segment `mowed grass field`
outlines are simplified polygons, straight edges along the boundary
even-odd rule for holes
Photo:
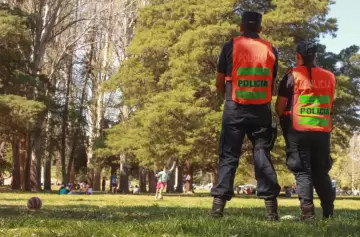
[[[248,236],[265,237],[294,236],[298,237],[321,236],[331,237],[340,236],[360,236],[360,200],[349,198],[339,198],[336,202],[336,218],[329,221],[321,221],[321,210],[317,199],[316,203],[318,220],[312,223],[307,223],[285,220],[274,223],[270,223],[264,220],[263,201],[253,198],[235,198],[227,204],[226,215],[223,219],[213,219],[209,215],[212,199],[208,197],[191,197],[165,196],[164,200],[154,201],[152,196],[114,195],[94,195],[90,196],[76,195],[60,196],[56,194],[42,194],[0,193],[0,237],[15,237],[26,236],[33,237],[42,236],[101,237],[130,237],[134,236],[145,237],[195,236],[200,237],[208,236],[215,237],[233,237]],[[289,199],[283,199],[279,198],[280,215],[299,215],[297,198]],[[38,212],[28,211],[26,207],[27,199],[33,196],[39,196],[43,202],[43,208]]]

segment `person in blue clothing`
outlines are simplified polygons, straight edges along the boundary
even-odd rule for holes
[[[112,177],[111,175],[111,188],[113,193],[116,193],[117,191],[117,178],[116,173],[113,173]]]
[[[68,194],[67,190],[65,186],[66,185],[62,185],[60,188],[59,193],[60,195],[64,195]]]

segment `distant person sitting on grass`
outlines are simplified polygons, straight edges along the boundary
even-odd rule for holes
[[[176,162],[174,162],[173,165],[170,170],[167,170],[165,165],[162,171],[155,175],[158,179],[156,190],[156,194],[154,199],[157,200],[159,197],[159,199],[163,199],[163,198],[162,194],[165,189],[167,185],[167,180],[168,182],[169,175],[173,170],[175,167]]]
[[[80,189],[80,185],[77,180],[76,182],[75,180],[74,184],[74,188],[75,190],[79,190]]]
[[[92,194],[93,194],[93,190],[90,184],[86,184],[85,190],[86,188],[85,194],[89,195]]]
[[[80,189],[79,191],[81,192],[72,193],[75,194],[86,194],[88,189],[88,185],[89,185],[87,181],[83,181],[85,182],[80,183]]]
[[[66,187],[67,192],[68,194],[72,194],[73,190],[72,188],[72,184],[70,182]]]
[[[137,184],[133,190],[133,194],[139,194],[140,193],[139,186],[138,188]]]
[[[65,185],[61,185],[59,192],[60,195],[66,195],[68,193],[66,189]]]

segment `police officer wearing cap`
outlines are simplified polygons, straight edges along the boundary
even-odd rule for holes
[[[270,153],[275,139],[272,124],[271,100],[274,82],[277,75],[278,60],[277,51],[270,42],[260,38],[262,15],[256,12],[245,12],[242,16],[242,20],[240,28],[242,35],[234,38],[224,44],[219,58],[216,84],[218,91],[225,95],[225,102],[222,123],[222,128],[219,147],[219,159],[218,184],[212,188],[211,193],[214,198],[213,202],[212,215],[216,217],[221,217],[227,201],[230,201],[234,194],[234,181],[236,170],[238,166],[243,142],[245,135],[249,138],[253,146],[253,153],[258,197],[264,199],[269,220],[278,220],[277,205],[277,197],[280,191],[275,170],[271,161]]]
[[[320,200],[323,211],[323,218],[330,218],[333,214],[335,195],[330,178],[328,174],[332,166],[332,161],[330,155],[330,133],[332,129],[332,109],[335,93],[335,89],[336,83],[334,74],[315,65],[315,59],[317,48],[316,44],[304,41],[297,46],[296,53],[296,59],[297,67],[289,70],[280,83],[276,105],[276,112],[280,118],[280,122],[286,143],[287,165],[294,175],[297,183],[296,191],[300,200],[300,205],[303,220],[311,220],[315,218],[313,199],[313,188],[315,188]]]

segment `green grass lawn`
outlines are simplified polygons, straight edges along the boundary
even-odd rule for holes
[[[61,196],[54,194],[42,194],[0,193],[0,237],[27,236],[31,237],[42,236],[52,236],[97,237],[101,236],[108,237],[127,237],[136,236],[143,237],[188,236],[234,237],[246,236],[267,237],[290,236],[305,237],[314,236],[319,237],[324,236],[328,237],[339,236],[360,236],[360,200],[352,199],[340,199],[336,201],[336,218],[330,221],[323,221],[319,220],[312,223],[306,223],[290,221],[283,221],[275,223],[264,222],[264,212],[262,200],[243,198],[234,198],[228,205],[225,218],[215,219],[208,217],[212,199],[208,197],[185,197],[165,196],[164,200],[154,201],[152,196],[92,195],[94,196],[75,195]],[[280,215],[299,215],[297,199],[279,199]],[[38,212],[28,211],[26,207],[27,199],[33,196],[39,196],[43,202],[43,208]],[[321,211],[318,207],[317,214],[320,220]],[[315,206],[320,207],[317,200]]]

